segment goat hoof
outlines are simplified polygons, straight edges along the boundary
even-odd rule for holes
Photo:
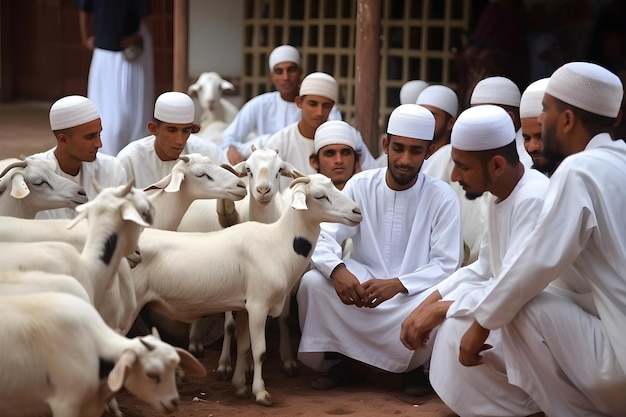
[[[246,387],[241,387],[243,388],[237,388],[236,391],[236,396],[240,398],[249,398],[250,396],[250,394]]]
[[[201,344],[196,344],[194,343],[189,345],[188,350],[194,357],[198,358],[202,358],[204,355],[204,346]]]
[[[283,363],[285,374],[290,377],[297,377],[299,374],[299,370],[295,361],[290,361]]]
[[[216,371],[218,379],[218,380],[227,381],[231,379],[233,375],[233,371],[232,367],[226,366],[226,367],[219,365]]]
[[[263,405],[267,406],[271,406],[272,405],[272,401],[271,396],[267,391],[262,391],[261,393],[257,394],[256,398],[256,402]]]

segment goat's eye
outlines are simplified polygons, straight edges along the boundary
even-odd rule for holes
[[[210,181],[214,181],[214,179],[208,174],[204,173],[201,177],[205,177]]]
[[[322,195],[318,196],[313,197],[317,200],[321,200],[326,199],[328,201],[330,201],[328,197],[325,195]]]
[[[44,180],[45,179],[40,178],[31,182],[32,185],[35,186],[41,186],[48,183]]]
[[[153,380],[158,384],[161,382],[161,379],[159,374],[151,372],[147,372],[146,375],[149,378]]]

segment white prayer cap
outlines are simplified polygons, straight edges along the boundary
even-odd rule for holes
[[[619,78],[607,69],[595,64],[584,62],[571,62],[560,67],[551,76],[545,92],[550,95],[564,102],[597,115],[613,118],[617,117],[621,105],[623,94],[623,87]]]
[[[522,95],[520,103],[520,118],[535,118],[539,116],[543,110],[543,104],[542,106],[543,97],[550,78],[543,78],[532,83],[528,86]]]
[[[62,98],[56,101],[51,107],[49,113],[50,126],[53,131],[66,129],[84,124],[100,118],[100,116],[92,101],[83,96],[75,95],[70,95]]]
[[[350,146],[354,150],[356,150],[356,132],[354,128],[344,121],[334,120],[332,121],[328,121],[320,125],[316,130],[314,137],[314,152],[316,153],[323,147],[328,145],[339,144]]]
[[[425,88],[419,95],[415,104],[422,105],[429,105],[441,109],[453,117],[457,116],[458,106],[458,99],[457,95],[453,90],[446,86],[440,85],[433,85]]]
[[[401,87],[399,95],[400,99],[400,104],[415,104],[418,97],[421,92],[428,86],[427,82],[420,80],[412,80],[407,82]]]
[[[432,140],[434,135],[435,121],[434,117],[430,111],[420,105],[414,104],[405,104],[397,107],[393,110],[390,116],[387,129],[388,134],[424,140]]]
[[[194,118],[195,110],[193,101],[187,94],[180,92],[165,92],[158,97],[155,104],[154,113],[154,118],[162,122],[168,123],[183,124],[192,123]]]
[[[514,82],[507,78],[499,76],[495,76],[486,78],[478,82],[474,88],[470,100],[470,105],[487,104],[506,105],[514,107],[519,107],[521,95],[518,87]]]
[[[302,81],[300,86],[299,95],[304,96],[308,94],[316,95],[325,97],[337,102],[338,98],[338,85],[335,79],[328,74],[321,72],[315,72],[306,76]]]
[[[507,112],[499,106],[493,105],[479,105],[481,106],[472,107],[464,111],[460,114],[452,128],[451,137],[451,146],[456,149],[464,151],[480,151],[496,149],[507,145],[514,141],[516,136],[516,132],[511,118]]]
[[[300,66],[300,54],[296,48],[290,45],[282,45],[277,47],[270,53],[269,60],[269,68],[271,72],[276,65],[282,62],[292,62]]]

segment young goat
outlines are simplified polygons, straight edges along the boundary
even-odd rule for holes
[[[31,157],[21,161],[17,160],[5,166],[0,175],[0,215],[7,216],[33,219],[38,211],[61,208],[74,208],[78,205],[87,202],[87,197],[84,189],[70,180],[55,173],[53,168],[46,161]]]
[[[238,355],[232,382],[239,396],[247,396],[245,373],[246,354],[251,344],[254,367],[252,391],[258,403],[271,405],[271,398],[265,387],[262,375],[262,364],[266,351],[265,326],[267,316],[278,317],[292,287],[308,266],[319,235],[321,222],[337,222],[355,226],[363,219],[360,210],[355,203],[334,187],[330,179],[320,174],[295,179],[292,183],[293,191],[290,204],[276,222],[269,225],[251,221],[238,224],[220,231],[207,233],[186,233],[146,229],[140,240],[143,261],[132,270],[138,306],[148,305],[158,312],[174,319],[189,322],[213,313],[237,310],[237,328],[250,330],[237,332]]]
[[[191,375],[204,376],[206,372],[202,365],[187,352],[160,341],[157,335],[129,339],[116,333],[106,325],[92,306],[76,296],[62,293],[39,293],[24,295],[0,295],[0,316],[4,318],[0,332],[0,370],[0,416],[7,417],[51,415],[55,417],[100,417],[109,398],[123,386],[131,393],[148,404],[159,414],[172,414],[178,407],[179,397],[175,382],[174,371],[179,364]]]

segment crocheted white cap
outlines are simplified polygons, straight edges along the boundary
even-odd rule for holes
[[[338,97],[338,85],[335,79],[328,74],[321,72],[315,72],[306,76],[302,81],[300,86],[299,95],[304,96],[310,94],[316,95],[328,98],[337,103]]]
[[[195,111],[193,101],[187,94],[179,92],[165,92],[158,97],[155,104],[154,113],[154,118],[162,122],[180,124],[192,123],[194,118]]]
[[[434,117],[430,111],[420,105],[414,104],[405,104],[397,107],[393,110],[390,116],[387,129],[388,134],[424,140],[432,140],[434,135],[435,121]]]
[[[412,80],[407,82],[401,87],[399,95],[400,100],[400,104],[415,104],[418,97],[421,92],[428,86],[427,82],[420,80]]]
[[[623,87],[619,78],[607,69],[595,64],[584,62],[571,62],[560,67],[551,76],[545,92],[550,95],[566,103],[598,115],[614,118],[618,115],[623,97]]]
[[[337,120],[328,121],[320,125],[316,130],[314,137],[314,152],[316,153],[325,146],[329,145],[340,144],[349,146],[354,150],[356,150],[356,130],[346,122]]]
[[[300,66],[300,54],[296,48],[290,45],[282,45],[277,47],[270,53],[269,60],[269,66],[270,72],[278,64],[282,62],[293,62]]]
[[[65,129],[81,125],[100,118],[99,114],[93,103],[87,97],[76,95],[70,95],[62,98],[56,101],[50,108],[49,115],[50,126],[53,131]]]
[[[458,96],[453,90],[446,86],[440,85],[433,85],[425,88],[419,95],[415,104],[422,105],[429,105],[441,109],[453,117],[457,116],[458,108]]]
[[[495,76],[486,78],[478,82],[474,88],[470,100],[470,105],[486,104],[509,105],[507,106],[519,107],[521,97],[520,90],[514,82],[507,78],[499,76]]]
[[[466,151],[480,151],[496,149],[509,144],[515,140],[516,132],[511,118],[507,112],[499,106],[493,105],[480,105],[466,110],[461,113],[453,126],[451,134],[451,146],[459,150]]]
[[[535,118],[539,116],[543,110],[542,101],[549,79],[550,78],[544,78],[534,82],[529,85],[521,96],[520,107],[520,118]]]

